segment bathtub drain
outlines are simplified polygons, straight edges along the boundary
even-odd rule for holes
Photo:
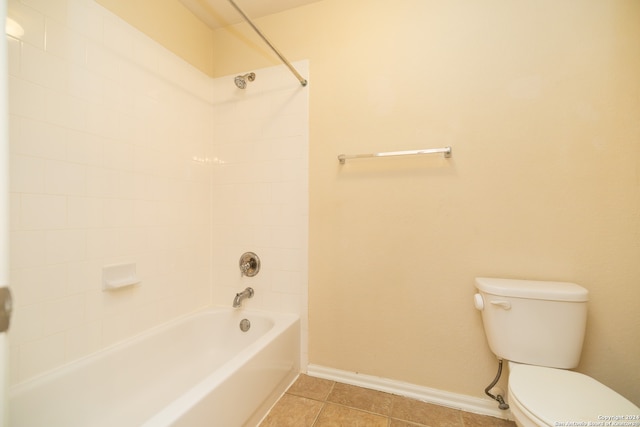
[[[244,332],[247,332],[250,328],[251,325],[249,320],[245,318],[241,320],[239,325],[240,329]]]

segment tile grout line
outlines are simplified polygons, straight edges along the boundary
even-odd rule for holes
[[[311,423],[311,427],[314,427],[318,421],[320,417],[320,415],[326,406],[327,402],[327,400],[329,396],[333,390],[337,382],[333,381],[330,389],[322,401],[322,405],[315,418],[312,424]]]
[[[322,402],[322,405],[320,409],[316,415],[311,425],[311,427],[314,427],[316,424],[320,416],[320,415],[324,409],[326,402]]]
[[[326,399],[323,401],[317,400],[323,404],[321,411],[327,404],[331,404],[337,406],[349,409],[355,411],[377,416],[382,417],[387,419],[387,426],[389,427],[392,421],[400,421],[411,425],[415,427],[428,427],[426,424],[419,423],[401,418],[395,417],[390,414],[386,415],[378,412],[368,410],[361,408],[327,400]],[[460,427],[466,427],[463,420],[460,414]],[[316,422],[319,417],[319,413],[318,415],[311,427],[314,427]]]
[[[387,422],[387,427],[390,427],[392,421],[395,420],[410,424],[416,427],[428,427],[423,424],[400,418],[394,417],[391,415],[395,399],[392,399],[392,406],[389,414],[385,415],[378,412],[368,410],[328,400],[335,387],[338,382],[333,380],[330,390],[322,400],[318,400],[308,397],[300,395],[299,397],[303,397],[311,400],[315,400],[323,404],[310,427],[314,427],[318,421],[323,410],[328,404],[331,404],[356,411],[373,415],[386,418]],[[460,414],[460,427],[466,427]],[[391,393],[390,394],[394,397],[399,396]],[[288,393],[294,396],[299,396],[292,393]]]

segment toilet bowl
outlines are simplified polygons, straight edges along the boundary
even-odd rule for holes
[[[561,426],[589,426],[606,425],[607,421],[612,421],[611,417],[628,417],[628,421],[640,426],[640,408],[613,390],[588,376],[574,371],[552,368],[535,366],[509,362],[508,399],[513,418],[520,427]]]
[[[578,366],[582,348],[587,316],[588,291],[575,283],[488,278],[476,278],[477,293],[474,297],[476,308],[481,311],[486,338],[493,353],[500,359],[509,360],[508,394],[507,398],[513,418],[520,427],[561,426],[594,426],[617,425],[640,426],[640,408],[613,390],[586,375],[569,370]]]

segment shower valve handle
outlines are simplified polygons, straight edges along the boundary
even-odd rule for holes
[[[260,259],[255,253],[251,252],[245,252],[241,257],[239,261],[239,266],[242,276],[253,277],[258,273],[260,269]]]

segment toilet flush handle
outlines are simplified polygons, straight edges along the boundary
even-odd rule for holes
[[[511,308],[511,303],[507,301],[499,300],[492,300],[489,302],[493,305],[499,306],[500,307],[506,310],[510,310]]]

